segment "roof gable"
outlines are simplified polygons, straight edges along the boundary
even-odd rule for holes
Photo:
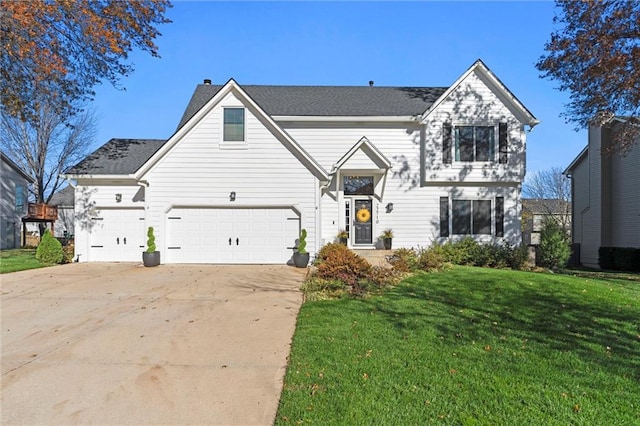
[[[337,170],[343,168],[344,166],[348,166],[349,161],[358,153],[363,153],[373,165],[380,169],[387,169],[391,167],[391,162],[369,141],[366,137],[362,137],[353,147],[349,149],[333,167],[332,172],[333,173]]]
[[[476,73],[487,86],[503,103],[514,115],[519,121],[532,127],[540,123],[533,115],[497,77],[479,58],[468,70],[464,73],[441,95],[439,99],[432,103],[422,116],[423,123],[437,107],[445,101],[472,73]]]
[[[292,138],[279,126],[275,122],[233,79],[231,79],[219,90],[191,117],[178,129],[160,149],[139,168],[135,174],[136,179],[140,179],[192,129],[216,106],[225,98],[227,94],[232,93],[247,107],[251,108],[256,116],[263,124],[296,158],[303,163],[312,174],[322,181],[326,181],[329,179],[325,170]]]

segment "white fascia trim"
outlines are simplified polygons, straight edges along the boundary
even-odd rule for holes
[[[135,176],[131,174],[127,175],[95,175],[89,174],[85,175],[71,174],[62,174],[61,177],[65,179],[84,180],[82,179],[99,180],[114,180],[125,181],[123,180],[140,181]]]
[[[475,63],[454,82],[422,115],[421,120],[421,124],[425,124],[429,115],[455,90],[469,75],[477,69],[492,82],[495,86],[510,102],[512,108],[519,112],[523,123],[528,125],[532,128],[536,125],[540,123],[531,113],[495,75],[479,58]]]
[[[289,116],[275,115],[271,117],[276,121],[289,122],[393,122],[391,123],[399,122],[403,123],[410,122],[415,122],[421,120],[421,115],[415,116]]]

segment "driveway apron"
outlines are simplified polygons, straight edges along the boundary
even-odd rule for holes
[[[305,271],[286,266],[164,265],[150,269],[131,263],[83,263],[0,275],[2,345],[1,424],[206,424],[266,425],[274,422],[296,318],[303,297],[299,290]]]

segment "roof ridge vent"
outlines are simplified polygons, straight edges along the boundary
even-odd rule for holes
[[[204,85],[211,85],[212,82],[211,79],[204,79]]]
[[[369,82],[369,87],[373,87],[374,86],[374,82],[375,81],[371,80]]]

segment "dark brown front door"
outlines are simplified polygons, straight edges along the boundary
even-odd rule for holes
[[[363,199],[359,200],[355,200],[354,219],[354,242],[356,245],[365,244],[372,244],[372,217],[373,213],[372,208],[372,200],[368,199]]]

